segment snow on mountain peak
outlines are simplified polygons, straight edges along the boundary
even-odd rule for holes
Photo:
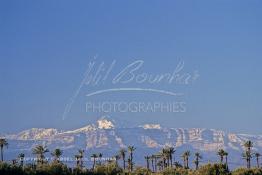
[[[111,129],[115,128],[115,127],[112,121],[109,120],[105,118],[101,118],[103,119],[99,119],[97,122],[98,128],[101,129]]]
[[[87,132],[92,131],[96,129],[95,126],[96,125],[87,125],[87,126],[77,129],[71,131],[67,131],[64,133],[78,133],[81,132],[79,133],[83,132]]]
[[[161,128],[160,124],[146,124],[142,126],[144,129],[161,129]]]
[[[21,132],[16,135],[12,135],[11,138],[21,140],[31,140],[29,139],[33,140],[42,139],[47,139],[59,133],[60,132],[56,129],[50,128],[47,129],[43,128],[31,128],[33,129],[26,130]]]

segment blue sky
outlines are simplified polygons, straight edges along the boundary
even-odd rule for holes
[[[200,127],[221,129],[234,132],[261,134],[262,111],[261,106],[262,93],[261,68],[262,41],[261,0],[221,0],[213,1],[207,0],[193,1],[96,1],[6,1],[0,1],[0,78],[1,82],[0,91],[1,95],[0,106],[0,133],[13,132],[33,127],[54,127],[62,129],[68,129],[80,127],[92,122],[104,114],[88,114],[83,111],[86,99],[84,95],[89,89],[84,87],[77,97],[67,118],[62,121],[62,115],[66,105],[80,84],[87,67],[92,58],[97,55],[97,62],[104,62],[109,65],[113,60],[117,60],[115,71],[121,70],[124,66],[138,59],[144,60],[143,70],[148,73],[157,74],[172,71],[181,60],[185,62],[185,71],[198,70],[200,77],[194,84],[184,87],[175,85],[167,86],[163,84],[157,88],[169,90],[179,89],[184,92],[187,109],[186,113],[175,113],[108,114],[114,119],[123,121],[128,125],[146,123],[160,123],[166,126],[177,127]],[[152,102],[156,99],[169,100],[168,97],[146,94],[121,93],[108,94],[109,99],[136,100],[146,99]],[[105,96],[98,96],[90,99],[96,101],[105,100]],[[92,90],[111,88],[109,83]]]

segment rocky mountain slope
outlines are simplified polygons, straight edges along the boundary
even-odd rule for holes
[[[106,156],[110,156],[115,155],[120,148],[125,148],[130,145],[134,145],[137,149],[136,150],[135,158],[137,162],[144,163],[144,155],[148,155],[161,150],[164,146],[173,146],[177,150],[175,154],[177,161],[180,161],[180,156],[183,151],[188,150],[192,152],[198,151],[202,153],[204,156],[203,162],[215,161],[219,158],[216,154],[217,150],[222,148],[227,150],[229,153],[229,161],[234,167],[245,163],[241,159],[241,154],[244,150],[243,143],[248,140],[252,140],[254,142],[254,146],[253,150],[262,153],[262,135],[252,135],[229,133],[217,130],[211,129],[193,128],[189,129],[181,128],[166,128],[162,127],[158,124],[148,124],[131,128],[126,128],[116,127],[115,123],[105,118],[103,118],[97,121],[97,124],[92,124],[78,129],[66,131],[61,131],[54,129],[33,128],[15,134],[5,135],[9,142],[9,148],[7,151],[7,157],[9,158],[21,152],[26,152],[29,156],[33,147],[38,144],[46,144],[50,150],[57,148],[63,149],[65,155],[72,156],[76,153],[78,149],[85,149],[87,156],[94,152],[102,152]]]

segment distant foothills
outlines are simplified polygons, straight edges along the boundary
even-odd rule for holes
[[[97,174],[98,175],[135,174],[176,175],[232,175],[262,175],[262,170],[260,161],[262,146],[262,136],[227,133],[218,130],[194,128],[193,129],[171,128],[164,128],[158,124],[148,124],[141,126],[130,128],[123,128],[119,127],[112,121],[106,118],[102,118],[95,124],[88,125],[82,128],[70,131],[60,131],[53,129],[34,128],[15,134],[2,135],[0,139],[1,160],[0,165],[0,175],[20,174],[67,175]]]

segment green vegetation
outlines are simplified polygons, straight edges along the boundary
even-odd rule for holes
[[[41,145],[37,145],[31,152],[36,156],[35,163],[31,164],[26,164],[25,159],[25,154],[22,153],[17,156],[17,159],[13,160],[11,164],[4,161],[3,150],[7,147],[8,143],[7,140],[2,138],[0,141],[1,154],[0,171],[0,175],[262,175],[262,168],[259,167],[260,163],[259,158],[262,156],[258,153],[253,153],[252,150],[253,144],[250,140],[244,143],[245,150],[241,157],[246,161],[246,168],[241,168],[231,171],[229,170],[227,161],[228,153],[222,149],[218,150],[217,155],[219,156],[218,163],[210,164],[201,164],[202,155],[197,152],[193,154],[195,167],[189,167],[189,158],[191,155],[190,151],[185,151],[181,156],[183,160],[183,166],[178,162],[174,162],[174,157],[175,149],[172,147],[163,148],[159,153],[144,156],[146,167],[137,166],[134,161],[134,156],[136,148],[134,146],[130,146],[126,149],[122,149],[115,155],[110,160],[102,161],[103,153],[91,154],[92,162],[92,167],[85,167],[84,159],[85,151],[80,149],[75,156],[75,160],[76,164],[73,168],[69,167],[60,160],[63,153],[63,151],[57,148],[51,152],[52,159],[50,161],[44,157],[49,153],[48,147]],[[253,157],[257,164],[252,168],[251,161]],[[118,161],[122,162],[120,165]]]

